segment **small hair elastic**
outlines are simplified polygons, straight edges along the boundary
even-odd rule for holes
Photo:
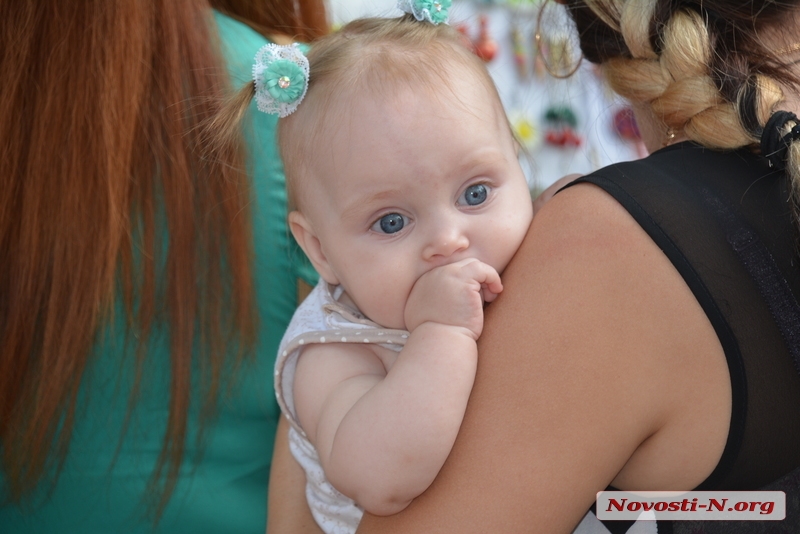
[[[448,22],[448,11],[451,6],[451,0],[398,0],[397,7],[401,10],[414,16],[419,21],[427,21],[435,25]]]
[[[266,44],[256,53],[253,68],[253,79],[255,87],[255,99],[259,110],[266,113],[275,114],[282,118],[287,116],[295,111],[307,92],[309,75],[309,62],[297,44],[285,46],[273,44]]]
[[[760,145],[762,156],[768,159],[770,166],[781,170],[785,168],[788,155],[788,149],[793,141],[800,139],[800,121],[795,114],[787,111],[777,111],[772,114],[764,127],[761,137]],[[785,126],[790,120],[796,123],[789,132],[784,135],[781,133]]]

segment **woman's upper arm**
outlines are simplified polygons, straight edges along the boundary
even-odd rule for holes
[[[288,443],[288,433],[289,425],[285,417],[281,417],[279,422],[273,456],[269,486],[267,534],[321,534],[322,532],[312,517],[305,495],[306,480],[304,471],[291,455]]]
[[[675,415],[693,394],[684,368],[694,342],[715,343],[696,300],[660,250],[618,204],[594,186],[580,185],[560,193],[536,216],[524,243],[502,277],[507,290],[487,309],[485,330],[479,342],[479,363],[476,381],[456,444],[434,484],[402,513],[388,518],[365,517],[359,532],[571,532],[593,502],[596,493],[614,481],[643,442],[682,421]],[[704,465],[688,479],[703,478]],[[646,468],[631,479],[648,479]]]

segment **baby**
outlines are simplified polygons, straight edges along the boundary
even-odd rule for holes
[[[314,517],[325,532],[354,532],[364,510],[382,515],[399,512],[430,485],[450,452],[460,426],[473,383],[478,357],[476,342],[483,328],[483,306],[502,291],[500,276],[524,238],[533,216],[529,191],[518,161],[517,147],[495,87],[482,62],[462,45],[457,31],[423,14],[421,23],[413,14],[399,19],[360,19],[312,45],[306,65],[295,49],[274,51],[272,59],[256,62],[255,91],[261,107],[280,113],[279,138],[291,199],[297,209],[288,215],[291,231],[321,276],[320,283],[299,307],[281,343],[276,370],[276,389],[280,403],[291,424],[290,447],[307,474],[307,496]],[[275,69],[274,62],[295,62],[298,71],[286,64]]]

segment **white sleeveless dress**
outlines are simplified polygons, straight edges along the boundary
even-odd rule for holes
[[[316,451],[298,422],[294,406],[293,391],[294,378],[298,360],[304,346],[317,343],[360,343],[377,344],[398,352],[402,349],[409,335],[408,331],[387,329],[365,318],[359,311],[339,302],[342,291],[341,286],[331,286],[322,279],[296,311],[280,344],[275,372],[275,390],[281,409],[291,424],[289,435],[289,443],[292,454],[305,471],[307,480],[306,495],[312,514],[319,525],[327,534],[347,534],[354,533],[364,512],[353,500],[336,490],[326,479]]]

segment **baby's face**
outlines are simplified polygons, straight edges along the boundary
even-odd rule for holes
[[[365,316],[386,327],[404,328],[404,307],[417,278],[435,267],[474,257],[502,272],[523,240],[533,216],[529,191],[517,157],[516,148],[499,104],[488,90],[462,69],[462,79],[472,81],[433,97],[429,88],[401,90],[393,101],[357,97],[334,132],[319,137],[330,142],[311,167],[312,178],[303,194],[302,211],[313,227],[325,259],[319,270],[328,283],[340,283]]]

